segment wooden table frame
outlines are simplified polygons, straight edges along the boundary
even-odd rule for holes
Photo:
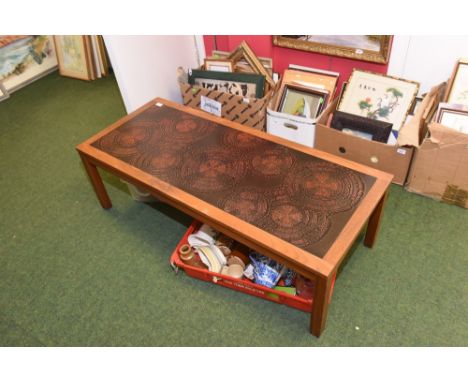
[[[311,314],[310,332],[319,337],[325,327],[329,302],[332,290],[332,281],[336,275],[337,269],[368,220],[364,244],[371,248],[375,243],[388,190],[393,176],[375,169],[328,154],[221,118],[162,99],[156,98],[77,146],[78,151],[101,206],[105,209],[111,208],[112,204],[97,168],[99,167],[147,191],[160,200],[227,235],[253,249],[282,263],[308,278],[316,279],[316,283]],[[369,175],[377,178],[323,258],[311,254],[206,202],[112,156],[90,145],[102,137],[152,106],[159,103],[207,119],[226,126],[285,146]]]

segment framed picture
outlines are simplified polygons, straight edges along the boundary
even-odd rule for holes
[[[250,73],[254,73],[253,70],[245,59],[241,59],[234,64],[234,70],[232,71],[239,72]],[[273,75],[273,60],[270,58],[261,57],[257,57],[263,66],[272,77]],[[231,53],[217,50],[212,50],[212,57],[209,57],[214,59],[221,58],[221,59],[229,57]]]
[[[326,103],[328,95],[328,91],[308,87],[285,84],[282,92],[277,104],[276,110],[283,113],[313,119],[317,117],[323,109]]]
[[[9,94],[3,84],[1,80],[0,83],[0,101],[1,101],[9,97]]]
[[[189,84],[218,91],[251,98],[262,98],[264,94],[265,77],[262,75],[246,73],[213,72],[193,69],[189,71],[188,80]]]
[[[2,81],[5,88],[10,94],[14,91],[57,69],[57,61],[55,49],[52,36],[42,35],[33,35],[21,36],[4,35],[0,37],[0,81]]]
[[[303,86],[313,87],[318,89],[322,89],[328,91],[329,99],[332,99],[335,92],[338,79],[338,77],[326,74],[325,72],[320,70],[314,71],[305,71],[290,69],[286,69],[283,74],[282,82],[282,86],[286,84],[290,84],[294,85]],[[281,87],[280,89],[280,95],[281,93]]]
[[[346,133],[360,137],[364,139],[377,141],[383,143],[387,143],[389,137],[392,130],[392,123],[381,121],[338,111],[335,111],[332,118],[330,126],[335,129],[339,130]]]
[[[447,103],[452,103],[457,104],[468,105],[468,59],[460,59],[455,66],[454,70],[448,85],[445,99]]]
[[[273,37],[273,44],[278,46],[329,55],[349,58],[364,61],[374,62],[384,64],[388,62],[390,49],[391,36],[385,35],[278,35]]]
[[[275,87],[275,83],[272,77],[268,71],[264,67],[258,58],[254,53],[245,40],[227,57],[235,63],[244,58],[254,71],[256,73],[265,76],[266,85],[266,90],[272,89]]]
[[[398,131],[404,122],[419,88],[419,83],[381,74],[362,71],[354,69],[351,75],[346,88],[343,94],[338,110],[348,113],[392,123],[393,129]]]
[[[89,40],[84,35],[59,35],[54,37],[57,52],[57,56],[59,67],[59,71],[61,75],[84,80],[91,80],[93,76],[92,71],[92,65],[88,52],[90,51]]]
[[[342,87],[339,95],[338,100],[336,104],[336,109],[339,109],[339,106],[341,102],[342,97],[345,91],[348,84],[348,82],[346,81],[342,83]]]
[[[226,72],[233,72],[233,63],[231,60],[227,59],[221,59],[205,58],[204,62],[204,66],[205,70],[211,71]]]
[[[440,103],[436,116],[436,121],[441,124],[445,126],[453,129],[465,134],[468,134],[468,106],[459,104]]]

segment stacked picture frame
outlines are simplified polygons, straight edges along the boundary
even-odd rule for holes
[[[60,74],[64,76],[88,81],[107,76],[109,72],[109,66],[103,38],[97,35],[55,35],[54,39],[57,55],[58,65]]]

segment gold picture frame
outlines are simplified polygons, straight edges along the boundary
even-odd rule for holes
[[[391,35],[351,35],[347,36],[319,35],[275,35],[273,38],[273,44],[277,46],[318,53],[328,55],[384,64],[388,63],[390,52]]]
[[[468,58],[462,58],[457,61],[449,81],[444,98],[445,101],[449,103],[468,105]]]
[[[55,35],[54,40],[56,49],[59,68],[59,73],[63,76],[80,79],[88,81],[94,79],[93,67],[90,58],[90,45],[89,36],[79,35]]]
[[[265,82],[266,80],[265,89],[265,93],[271,89],[275,88],[275,83],[272,77],[249,46],[246,41],[243,41],[234,52],[229,55],[228,59],[232,60],[235,63],[244,58],[248,63],[254,70],[258,74],[265,76]]]
[[[205,58],[204,61],[204,69],[208,71],[229,72],[233,72],[234,70],[234,66],[232,60],[228,59],[216,58]]]
[[[234,64],[234,71],[237,72],[254,73],[253,69],[249,65],[245,59],[242,59]],[[257,57],[269,74],[273,77],[273,62],[272,58],[261,57]],[[220,50],[213,50],[210,59],[216,59],[220,58],[223,59],[227,59],[232,52],[218,51]]]

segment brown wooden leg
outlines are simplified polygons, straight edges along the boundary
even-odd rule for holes
[[[108,194],[102,181],[102,179],[95,165],[90,162],[84,155],[80,154],[83,163],[91,182],[95,192],[98,198],[101,205],[104,209],[108,209],[112,207],[112,204]]]
[[[317,276],[316,280],[315,289],[313,300],[312,311],[310,325],[310,332],[315,336],[319,337],[325,328],[328,311],[328,307],[330,300],[332,289],[332,282],[334,275],[327,276]]]
[[[383,196],[375,208],[369,219],[368,223],[365,237],[364,241],[364,245],[371,248],[374,246],[381,221],[382,214],[385,202],[387,198],[388,190]]]

